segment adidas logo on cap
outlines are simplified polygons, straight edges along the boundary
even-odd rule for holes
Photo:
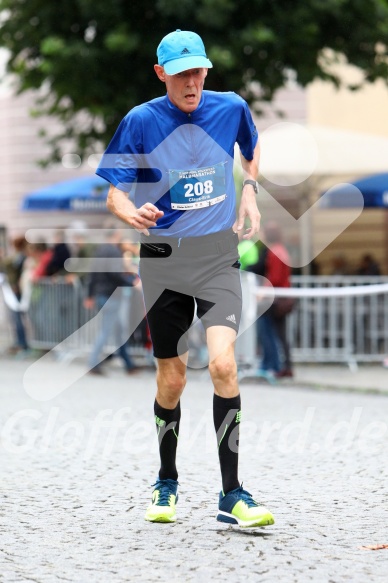
[[[190,54],[190,51],[186,48],[184,48],[181,52],[182,56],[184,54]]]

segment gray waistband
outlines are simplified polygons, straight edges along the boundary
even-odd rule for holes
[[[204,236],[183,238],[163,237],[158,237],[152,234],[148,237],[143,235],[141,237],[141,243],[145,245],[167,245],[171,248],[174,255],[190,257],[198,257],[202,255],[208,255],[217,254],[222,255],[236,249],[238,244],[238,235],[230,228],[229,230]]]

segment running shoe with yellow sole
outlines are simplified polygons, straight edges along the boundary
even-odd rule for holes
[[[151,522],[170,523],[176,521],[175,505],[178,499],[177,490],[178,484],[177,480],[167,479],[162,480],[158,479],[154,485],[155,487],[152,494],[152,501],[147,510],[145,515],[145,519]]]
[[[274,524],[274,518],[269,510],[255,501],[252,497],[250,493],[245,490],[241,486],[229,492],[225,495],[221,491],[219,501],[219,509],[217,517],[218,521],[232,524],[236,524],[242,527],[260,527]]]

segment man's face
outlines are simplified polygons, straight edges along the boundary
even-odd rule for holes
[[[154,65],[155,71],[159,79],[165,83],[168,96],[172,103],[181,110],[186,113],[191,113],[197,108],[201,99],[204,83],[208,70],[205,68],[190,69],[174,75],[167,75],[161,65]]]

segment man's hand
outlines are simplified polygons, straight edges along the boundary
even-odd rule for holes
[[[243,187],[240,206],[238,214],[238,218],[233,229],[239,233],[239,239],[250,239],[259,232],[261,215],[257,207],[256,198],[256,194],[251,184],[248,184]],[[240,152],[241,163],[243,171],[243,179],[256,181],[258,174],[258,170],[260,154],[260,146],[258,141],[253,154],[252,160],[247,160]],[[243,233],[245,218],[248,218],[250,225]]]
[[[158,219],[162,217],[164,213],[151,203],[146,203],[139,208],[136,208],[132,201],[128,198],[128,194],[111,185],[108,195],[107,204],[108,209],[120,219],[140,232],[146,235],[149,235],[148,228],[155,227]]]
[[[257,206],[255,193],[251,185],[247,185],[243,188],[241,200],[238,214],[238,218],[233,226],[233,230],[239,234],[239,238],[246,239],[244,240],[250,239],[259,232],[261,215]],[[246,217],[251,225],[246,228],[244,234],[244,225]]]
[[[140,232],[144,234],[149,235],[148,228],[156,226],[156,221],[164,215],[163,211],[159,210],[156,206],[151,203],[145,203],[143,206],[137,209],[134,206],[134,212],[132,216],[128,217],[128,223]]]

